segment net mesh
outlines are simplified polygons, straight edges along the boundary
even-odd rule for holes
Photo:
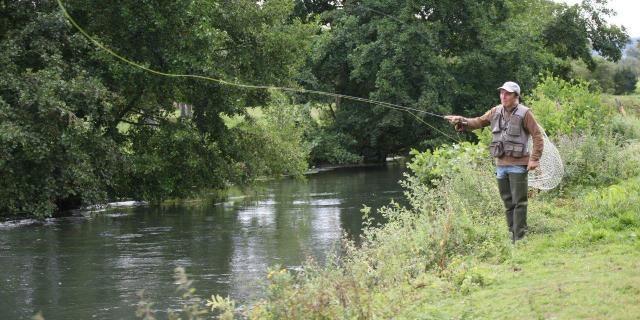
[[[543,135],[544,147],[542,155],[539,161],[539,167],[535,170],[529,171],[528,180],[529,186],[537,189],[546,190],[552,189],[558,186],[562,179],[564,174],[564,167],[562,159],[557,149],[542,129]],[[528,144],[529,144],[529,150],[532,150],[532,141],[530,137]]]

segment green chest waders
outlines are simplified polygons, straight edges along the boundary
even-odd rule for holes
[[[497,179],[499,191],[505,207],[505,214],[509,230],[513,241],[522,239],[526,233],[527,227],[527,209],[528,201],[527,197],[528,185],[528,173],[509,173],[506,178],[501,179]]]

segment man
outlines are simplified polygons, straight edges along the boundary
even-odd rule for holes
[[[543,149],[543,138],[542,133],[531,111],[525,106],[519,103],[520,88],[517,83],[509,81],[499,87],[501,104],[493,108],[480,117],[472,118],[465,118],[461,116],[451,115],[445,117],[450,123],[454,124],[457,130],[461,131],[467,128],[476,129],[490,125],[493,137],[489,148],[490,152],[496,159],[497,168],[496,172],[499,191],[505,207],[507,222],[513,242],[523,238],[527,230],[527,211],[528,171],[537,169]],[[528,149],[528,140],[531,135],[533,146],[530,153]]]

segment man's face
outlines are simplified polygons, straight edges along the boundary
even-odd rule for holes
[[[500,89],[500,100],[502,105],[508,107],[514,106],[515,105],[517,100],[517,96],[515,92],[509,92],[504,89]]]

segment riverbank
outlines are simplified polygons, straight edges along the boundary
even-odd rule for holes
[[[341,165],[325,164],[313,166],[307,170],[304,174],[307,175],[316,174],[322,172],[336,170],[340,169],[357,168],[380,167],[388,165],[403,165],[408,158],[404,156],[396,156],[392,157],[387,157],[385,162],[377,163],[366,163],[344,164]],[[264,179],[267,180],[267,178]]]
[[[252,318],[277,318],[284,315],[290,318],[321,317],[339,317],[343,315],[359,315],[364,318],[433,319],[626,319],[636,319],[640,312],[640,243],[637,238],[640,233],[640,177],[635,177],[614,185],[579,191],[563,197],[556,197],[545,194],[535,195],[530,202],[530,235],[515,246],[496,239],[493,249],[486,240],[483,245],[469,248],[466,254],[459,254],[465,249],[448,245],[442,241],[455,242],[460,235],[452,231],[448,238],[440,238],[434,254],[444,247],[458,254],[441,255],[433,266],[419,264],[429,257],[429,241],[411,242],[430,231],[416,219],[411,219],[413,226],[408,224],[384,226],[394,232],[377,232],[376,248],[372,242],[364,245],[360,254],[354,251],[338,265],[321,267],[310,265],[301,276],[275,270],[270,274],[270,298],[254,308]],[[502,221],[490,228],[501,229]],[[488,216],[489,224],[498,222]],[[479,232],[473,232],[477,238],[483,235]],[[389,253],[390,246],[396,249]]]
[[[638,277],[640,250],[640,149],[637,118],[612,117],[605,128],[578,134],[557,136],[555,142],[565,163],[565,176],[561,185],[550,192],[530,191],[528,236],[514,245],[509,241],[493,172],[494,168],[483,144],[465,144],[417,154],[409,167],[413,172],[403,183],[409,204],[405,207],[393,203],[381,210],[388,222],[382,227],[371,224],[364,232],[360,247],[347,242],[345,255],[327,265],[307,264],[302,273],[294,273],[275,267],[269,274],[267,298],[256,304],[247,316],[256,319],[356,318],[443,319],[534,319],[545,318],[576,319],[595,318],[636,319],[638,314],[635,301],[640,301],[640,281]]]

